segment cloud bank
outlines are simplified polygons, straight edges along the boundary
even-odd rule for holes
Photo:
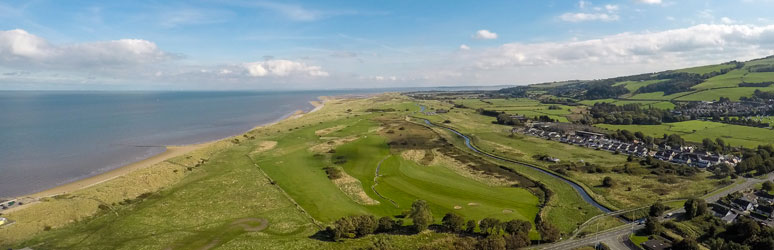
[[[173,59],[179,56],[160,50],[155,43],[146,40],[136,39],[125,39],[63,45],[58,46],[50,44],[44,39],[19,29],[4,31],[0,31],[0,66],[5,66],[11,68],[22,68],[33,67],[45,69],[77,69],[134,65],[162,62]]]
[[[507,66],[527,66],[584,63],[624,64],[649,62],[662,59],[679,60],[683,61],[709,59],[713,57],[725,58],[748,57],[750,53],[763,55],[774,52],[774,25],[764,26],[742,25],[707,25],[703,24],[681,29],[668,30],[657,32],[633,33],[623,33],[594,39],[578,41],[535,43],[509,43],[488,51],[481,55],[475,63],[476,67],[483,69],[489,69]]]

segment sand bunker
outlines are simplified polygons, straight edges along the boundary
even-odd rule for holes
[[[331,127],[315,131],[315,135],[320,136],[326,135],[342,129],[346,127],[345,125],[339,125],[337,126]]]
[[[502,211],[503,214],[508,214],[513,213],[513,210],[507,209],[505,209],[503,210]]]
[[[243,230],[247,232],[254,232],[261,231],[267,228],[268,226],[268,220],[263,218],[243,218],[235,221],[230,224],[233,226],[237,226],[242,227]],[[251,226],[251,222],[256,222],[259,224],[256,226]]]
[[[360,181],[357,179],[347,174],[347,173],[343,171],[341,172],[342,176],[340,178],[333,180],[334,184],[348,196],[357,203],[367,205],[375,205],[379,204],[379,201],[376,201],[366,194]]]
[[[416,162],[421,162],[421,161],[425,156],[426,152],[427,151],[423,150],[409,149],[411,150],[406,150],[402,152],[401,153],[401,157],[407,160],[413,161]]]
[[[275,146],[276,148],[277,142],[275,141],[263,141],[259,143],[257,148],[252,152],[253,154],[258,153],[264,152],[273,149]]]
[[[462,206],[456,205],[453,207],[456,211],[457,210],[462,209]]]
[[[468,206],[478,206],[481,204],[477,203],[474,203],[470,202],[472,203],[467,203]]]
[[[324,153],[329,151],[341,145],[354,141],[358,139],[356,136],[348,136],[350,137],[346,137],[332,140],[324,142],[314,146],[310,147],[310,151],[318,153]]]

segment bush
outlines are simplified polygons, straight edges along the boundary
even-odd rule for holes
[[[343,175],[341,169],[340,169],[336,167],[325,167],[324,169],[329,179],[334,180],[341,178]]]
[[[420,232],[428,228],[428,227],[433,221],[433,216],[428,205],[426,201],[422,200],[416,200],[412,205],[412,207],[408,217],[411,218],[414,225],[416,231]]]
[[[442,222],[442,224],[446,230],[450,231],[451,232],[460,232],[465,221],[462,217],[454,213],[448,213],[443,217]]]
[[[605,187],[612,187],[616,184],[615,183],[611,176],[607,176],[603,178],[602,185]]]

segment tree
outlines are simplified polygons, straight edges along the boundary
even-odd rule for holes
[[[656,202],[650,206],[649,215],[655,217],[660,217],[666,210],[666,206],[659,202]]]
[[[531,228],[531,224],[529,222],[516,219],[514,219],[503,223],[503,228],[506,233],[511,234],[523,234],[527,235],[529,232]]]
[[[394,220],[388,216],[385,216],[380,218],[378,222],[378,226],[377,230],[380,232],[388,232],[392,230],[394,228],[398,226]]]
[[[704,138],[702,142],[703,148],[707,151],[713,152],[718,151],[718,148],[715,142],[712,140],[708,138]]]
[[[494,218],[488,218],[490,217],[482,219],[479,225],[481,232],[488,235],[493,234],[498,234],[501,226],[499,225],[501,224],[499,220]]]
[[[356,236],[361,237],[366,235],[373,234],[376,230],[378,226],[378,222],[376,218],[372,215],[363,215],[361,216],[354,217]]]
[[[529,234],[524,234],[518,233],[520,234],[507,234],[503,237],[505,241],[506,245],[506,249],[518,249],[523,248],[530,245],[530,241],[528,235]]]
[[[538,230],[540,234],[543,241],[546,242],[554,242],[560,239],[560,231],[553,225],[545,221],[540,220],[542,221],[539,223]]]
[[[605,187],[612,187],[616,184],[615,183],[611,176],[607,176],[603,178],[602,185]]]
[[[685,211],[685,215],[686,219],[690,219],[703,215],[707,213],[707,206],[706,202],[702,199],[701,199],[692,198],[687,201],[686,201],[684,205]]]
[[[682,239],[684,240],[679,241],[673,245],[672,249],[691,250],[698,250],[700,249],[698,244],[695,239],[687,238]]]
[[[411,210],[409,214],[409,218],[411,218],[415,228],[418,233],[426,229],[433,221],[433,216],[426,201],[422,200],[416,200],[412,205]]]
[[[763,191],[764,190],[769,192],[774,191],[774,182],[770,181],[767,181],[762,184]]]
[[[734,223],[727,227],[726,233],[728,234],[730,240],[739,243],[743,243],[752,238],[761,231],[760,227],[753,219],[744,216],[740,216]]]
[[[468,233],[474,233],[476,228],[477,224],[475,220],[468,220],[466,224],[466,230],[464,230]]]
[[[442,222],[442,224],[446,229],[447,230],[451,232],[460,232],[462,229],[463,224],[465,223],[464,219],[460,216],[454,213],[448,213],[443,217]]]
[[[486,238],[482,240],[478,243],[477,249],[488,250],[502,250],[506,249],[506,243],[503,237],[501,236],[495,235],[491,235]]]
[[[649,234],[659,234],[662,230],[663,229],[661,224],[660,224],[656,218],[652,217],[648,217],[646,220],[645,227],[645,232]]]

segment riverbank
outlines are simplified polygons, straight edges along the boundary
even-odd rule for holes
[[[8,199],[10,201],[16,201],[16,205],[4,210],[0,211],[4,214],[9,214],[26,208],[42,199],[59,195],[63,195],[94,186],[114,179],[120,177],[137,170],[147,168],[173,158],[210,146],[217,142],[231,138],[232,136],[196,144],[182,145],[171,145],[165,146],[165,151],[151,156],[147,158],[92,176],[87,177],[71,182],[60,185],[40,192],[18,196]],[[250,130],[258,129],[276,124],[288,119],[296,119],[301,117],[305,114],[315,112],[323,108],[326,101],[334,100],[326,96],[319,96],[317,101],[311,101],[308,103],[315,107],[309,113],[302,110],[297,110],[272,122],[256,126]]]

